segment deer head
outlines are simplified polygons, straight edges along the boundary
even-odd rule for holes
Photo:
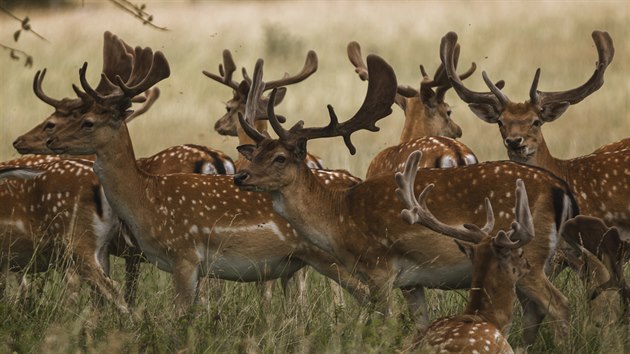
[[[559,92],[544,92],[537,90],[541,71],[537,68],[529,93],[530,99],[523,103],[514,103],[502,92],[500,87],[492,83],[487,74],[483,72],[483,79],[491,92],[477,92],[467,89],[455,73],[455,56],[457,52],[457,35],[453,32],[449,32],[442,38],[440,54],[449,78],[455,90],[461,99],[469,104],[469,108],[481,119],[486,122],[498,124],[503,140],[511,160],[523,162],[529,162],[536,153],[538,148],[545,144],[541,129],[543,124],[557,119],[572,105],[581,101],[601,87],[604,82],[604,74],[614,55],[614,49],[611,37],[607,32],[593,31],[592,36],[596,46],[599,58],[594,73],[583,85],[570,90]]]
[[[268,135],[260,133],[250,125],[255,113],[255,105],[266,84],[262,80],[262,71],[263,61],[259,60],[256,64],[252,86],[249,92],[245,116],[239,116],[239,122],[247,134],[256,142],[256,146],[252,145],[242,145],[238,147],[239,152],[251,161],[251,165],[236,175],[234,179],[236,184],[243,189],[276,190],[291,183],[305,166],[304,161],[306,154],[306,143],[311,139],[341,136],[352,155],[357,151],[349,138],[353,132],[362,129],[373,131],[380,130],[374,123],[390,114],[396,91],[396,78],[392,68],[381,58],[377,56],[368,56],[367,65],[371,78],[363,104],[355,115],[347,121],[340,123],[331,105],[327,105],[331,121],[326,127],[314,128],[304,128],[301,120],[288,130],[283,129],[274,111],[275,89],[271,93],[267,114],[270,124],[280,139],[274,140],[270,139]]]
[[[45,145],[48,138],[56,131],[78,119],[90,108],[94,101],[90,96],[74,85],[72,86],[78,98],[65,98],[58,100],[52,98],[43,93],[42,84],[46,73],[46,69],[36,72],[33,84],[33,89],[37,97],[46,103],[54,107],[55,111],[41,123],[37,125],[29,131],[16,139],[13,143],[14,148],[22,154],[47,154],[51,152]],[[118,75],[127,80],[130,74],[134,50],[121,39],[107,31],[104,35],[103,56],[103,76],[111,81]],[[159,97],[159,88],[153,88],[144,93],[144,96],[136,96],[131,101],[135,103],[145,103],[127,118],[128,121],[146,112]],[[111,89],[103,78],[95,90],[106,95]]]
[[[204,75],[233,89],[233,97],[226,104],[226,114],[221,117],[215,124],[214,128],[220,135],[238,136],[237,128],[238,114],[244,114],[249,91],[252,84],[252,80],[246,72],[245,68],[242,69],[243,79],[240,83],[232,79],[233,73],[237,69],[230,50],[223,50],[223,64],[219,65],[219,76],[207,71],[203,71]],[[270,90],[277,89],[274,105],[280,104],[286,93],[286,88],[282,87],[303,81],[311,75],[317,70],[318,63],[317,54],[312,50],[308,52],[306,60],[302,69],[298,74],[291,76],[287,74],[281,79],[273,81],[267,83],[265,90]],[[264,97],[260,96],[256,106],[255,119],[266,119],[267,107],[269,100],[269,96]]]
[[[81,86],[93,102],[88,112],[84,113],[81,117],[54,133],[46,142],[48,148],[55,153],[84,154],[94,154],[99,146],[106,144],[125,121],[132,116],[133,111],[128,110],[134,97],[146,91],[158,82],[170,76],[170,68],[163,54],[159,51],[154,53],[150,48],[135,47],[133,66],[128,78],[124,79],[118,74],[115,79],[116,83],[112,82],[104,73],[100,76],[106,83],[107,90],[98,91],[91,87],[86,78],[87,64],[86,62],[79,71]]]
[[[461,128],[451,119],[451,108],[445,101],[445,93],[452,87],[444,69],[444,65],[442,63],[437,69],[432,79],[427,73],[423,65],[419,65],[422,78],[419,90],[409,86],[398,85],[396,99],[396,104],[405,112],[406,122],[403,134],[413,138],[421,136],[444,136],[454,138],[458,138],[462,136]],[[367,68],[363,60],[359,43],[353,41],[348,44],[347,49],[348,56],[360,78],[365,81],[369,79]],[[470,68],[458,77],[463,80],[472,75],[476,69],[476,64],[472,63]],[[455,56],[455,64],[456,66],[459,53],[459,47]],[[403,137],[400,142],[411,140]]]

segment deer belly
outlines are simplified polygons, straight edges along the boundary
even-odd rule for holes
[[[203,261],[201,269],[202,275],[212,277],[228,280],[244,282],[249,282],[274,279],[293,273],[304,266],[304,263],[299,260],[286,257],[273,257],[265,259],[256,259],[235,255],[216,254]]]
[[[449,289],[457,289],[469,287],[470,285],[472,273],[472,266],[470,262],[465,259],[461,262],[446,266],[428,265],[419,264],[405,259],[406,260],[399,260],[395,265],[398,271],[395,282],[394,283],[395,287],[420,286],[432,288]]]

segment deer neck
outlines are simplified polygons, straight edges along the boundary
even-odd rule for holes
[[[144,206],[148,205],[146,201],[147,181],[147,174],[138,167],[136,161],[129,133],[125,124],[123,124],[111,141],[101,148],[96,151],[96,159],[93,166],[94,171],[103,187],[106,196],[108,201],[117,214],[131,226],[134,224],[130,222],[135,216],[133,211],[143,210]]]
[[[559,178],[566,179],[568,174],[567,161],[555,158],[551,154],[543,137],[541,139],[535,153],[524,160],[510,156],[511,160],[543,168],[551,172]]]
[[[401,144],[421,137],[428,136],[427,130],[425,124],[426,120],[424,106],[418,97],[412,99],[408,99],[405,111],[405,121],[403,129],[401,133],[400,140]]]
[[[501,331],[510,324],[513,308],[513,300],[515,296],[515,284],[510,284],[510,282],[494,282],[492,286],[485,286],[483,279],[473,279],[469,293],[469,299],[464,314],[469,315],[479,316],[485,321],[490,322],[497,326]]]
[[[342,206],[343,192],[328,188],[315,176],[305,164],[301,162],[295,180],[288,185],[276,191],[271,192],[274,210],[288,221],[299,234],[310,242],[323,249],[332,253],[336,247],[334,240],[336,222],[322,222],[326,220],[336,220],[345,215]]]

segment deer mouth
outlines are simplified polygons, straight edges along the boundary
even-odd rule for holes
[[[521,159],[527,159],[534,155],[535,154],[535,150],[534,149],[530,149],[528,146],[524,145],[517,148],[512,148],[509,150],[511,156]]]

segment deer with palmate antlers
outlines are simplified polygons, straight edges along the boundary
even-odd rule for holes
[[[473,164],[479,162],[470,148],[455,139],[462,136],[462,129],[451,119],[451,109],[444,99],[446,92],[451,86],[442,64],[436,70],[433,78],[429,77],[423,65],[419,66],[423,78],[418,91],[410,86],[398,85],[395,101],[405,114],[405,121],[398,145],[389,147],[377,154],[370,163],[366,176],[368,178],[383,173],[392,173],[403,170],[408,155],[415,150],[423,151],[422,160],[418,166],[422,168],[432,167],[443,168]],[[360,78],[365,81],[369,79],[367,68],[362,56],[360,45],[354,41],[348,44],[347,49],[348,57]],[[459,76],[463,80],[472,75],[477,66],[473,62],[468,71]]]
[[[414,192],[414,184],[418,161],[422,152],[418,151],[410,155],[404,173],[396,173],[397,193],[400,199],[406,207],[400,214],[407,223],[422,225],[434,231],[453,238],[460,251],[466,255],[473,264],[472,277],[468,302],[463,313],[439,319],[432,323],[425,334],[423,352],[492,353],[513,353],[512,349],[504,335],[511,323],[517,281],[530,271],[531,267],[522,248],[534,238],[534,227],[524,183],[519,178],[516,182],[514,220],[508,233],[500,229],[494,238],[490,236],[495,221],[490,201],[485,199],[489,223],[483,229],[471,224],[455,227],[442,223],[431,212],[427,206],[427,198],[434,185],[427,185],[416,200]]]
[[[117,76],[116,83],[109,82],[113,89],[110,95],[102,95],[95,91],[86,80],[87,62],[80,70],[81,86],[93,100],[92,106],[82,115],[81,119],[54,133],[47,143],[48,147],[57,154],[96,154],[94,170],[114,211],[130,230],[146,257],[161,269],[173,273],[176,301],[184,308],[194,300],[199,277],[208,276],[237,281],[262,281],[289,275],[307,264],[327,276],[337,280],[363,300],[362,285],[342,269],[338,269],[333,258],[299,239],[288,223],[272,211],[270,200],[263,195],[240,191],[233,186],[231,178],[226,176],[182,174],[152,175],[140,169],[135,159],[132,144],[124,121],[131,98],[169,76],[170,70],[167,61],[161,52],[154,52],[149,48],[136,48],[136,58],[130,78],[126,82]]]
[[[530,89],[530,99],[522,104],[513,102],[483,73],[483,78],[491,92],[475,92],[465,87],[455,74],[454,57],[457,40],[457,35],[451,31],[442,38],[441,55],[447,72],[455,90],[460,97],[479,118],[488,123],[496,123],[499,127],[509,158],[514,161],[545,168],[567,182],[576,199],[582,214],[600,218],[607,224],[618,228],[622,238],[630,238],[630,150],[622,146],[630,141],[627,139],[604,147],[596,153],[568,160],[555,159],[550,153],[545,142],[541,128],[544,123],[556,120],[572,105],[578,103],[600,88],[604,81],[604,72],[614,57],[614,49],[611,37],[607,32],[594,31],[592,35],[599,57],[596,69],[587,82],[577,88],[560,92],[542,92],[537,89],[541,70],[537,70]],[[584,237],[594,238],[595,243],[603,236],[595,234],[585,235]],[[598,250],[590,249],[593,254],[598,254]],[[612,275],[613,269],[609,269]]]
[[[328,106],[331,121],[328,126],[320,128],[304,128],[301,121],[288,130],[284,129],[275,117],[272,92],[268,108],[270,122],[279,139],[270,139],[247,124],[248,119],[241,117],[240,122],[257,145],[239,146],[239,150],[252,163],[233,178],[235,183],[243,190],[269,193],[273,202],[273,208],[297,230],[299,236],[335,257],[344,266],[370,286],[370,295],[383,305],[381,309],[386,313],[388,298],[392,288],[402,288],[412,313],[423,325],[428,323],[424,293],[424,287],[449,289],[466,288],[471,284],[471,265],[445,238],[426,228],[412,227],[403,223],[398,214],[402,207],[393,197],[395,188],[393,177],[382,175],[369,179],[349,189],[341,190],[328,187],[312,175],[303,162],[306,155],[306,144],[309,139],[342,136],[351,153],[357,151],[350,139],[351,134],[361,128],[377,132],[376,121],[390,114],[397,86],[393,69],[377,56],[367,56],[367,65],[371,74],[365,99],[355,116],[340,124],[332,108]],[[533,268],[517,285],[525,314],[525,343],[532,343],[543,316],[548,313],[557,327],[556,333],[560,339],[568,329],[568,301],[547,279],[544,269],[555,250],[564,209],[573,207],[567,186],[563,181],[541,169],[510,162],[494,162],[447,169],[419,169],[416,188],[432,183],[436,184],[436,194],[428,202],[440,218],[451,224],[482,221],[483,197],[489,196],[499,215],[498,228],[508,228],[513,214],[511,200],[513,189],[505,187],[520,178],[529,186],[534,227],[538,236],[524,248]],[[258,75],[254,73],[254,85],[262,85]]]

